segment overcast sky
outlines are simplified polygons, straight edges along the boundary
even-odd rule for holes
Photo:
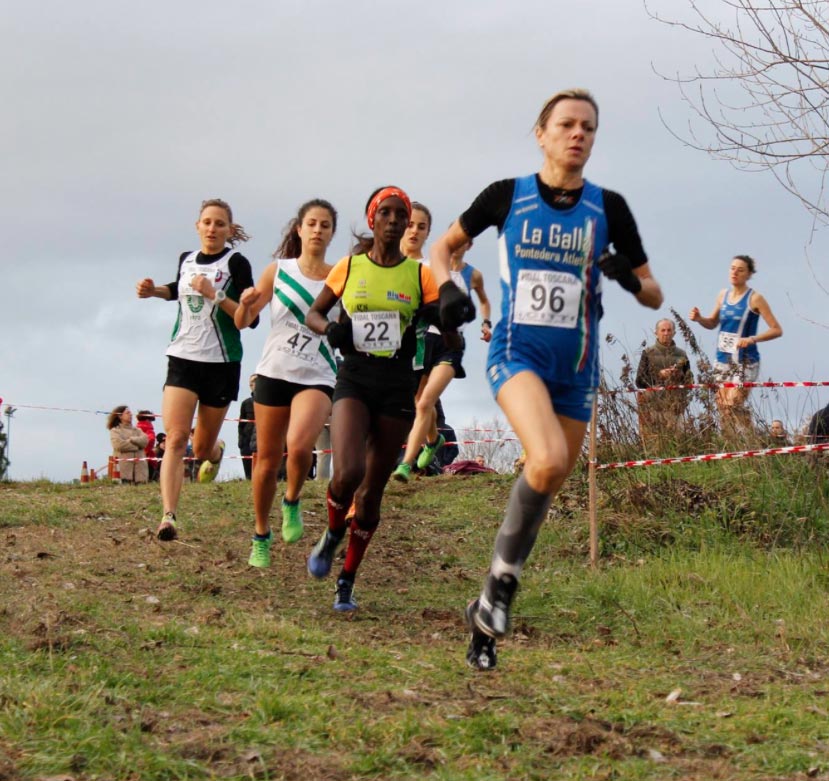
[[[762,379],[826,380],[823,348],[827,307],[824,234],[811,240],[809,216],[770,176],[743,173],[682,145],[663,128],[659,111],[680,129],[689,116],[674,86],[657,77],[652,66],[669,73],[711,62],[711,45],[651,20],[638,0],[586,0],[568,4],[539,0],[423,0],[415,4],[300,0],[147,2],[44,2],[11,4],[4,10],[0,78],[4,110],[2,128],[2,212],[7,235],[0,357],[0,398],[19,407],[11,423],[11,478],[67,480],[78,476],[82,460],[100,467],[110,450],[104,415],[30,408],[35,406],[107,411],[117,404],[158,410],[166,368],[165,350],[176,312],[174,303],[135,298],[135,282],[146,275],[161,283],[172,280],[180,252],[199,248],[194,225],[202,198],[222,196],[254,239],[241,247],[258,279],[297,205],[312,197],[327,197],[340,211],[340,228],[328,256],[332,261],[346,253],[350,228],[364,229],[362,207],[374,187],[394,182],[431,207],[437,236],[490,181],[537,171],[541,161],[530,129],[545,98],[562,87],[585,86],[601,104],[600,126],[587,177],[623,194],[632,208],[666,304],[659,314],[642,308],[615,284],[606,285],[604,331],[620,341],[602,352],[611,373],[625,350],[636,361],[643,338],[651,342],[654,322],[674,308],[684,316],[694,304],[709,314],[735,253],[750,253],[759,263],[753,285],[765,295],[786,332],[781,340],[762,346]],[[448,420],[457,428],[498,415],[484,379],[484,349],[475,343],[466,354],[467,379],[452,384],[444,397]],[[795,422],[824,402],[829,393],[794,391],[763,401],[771,414]],[[499,304],[494,232],[482,235],[467,259],[482,270],[491,299]],[[244,332],[243,378],[253,371],[261,353],[266,327]],[[715,334],[694,326],[701,345],[711,353]],[[242,474],[239,460],[223,464],[224,475]],[[234,423],[222,432],[237,455]],[[682,0],[661,5],[680,9]]]

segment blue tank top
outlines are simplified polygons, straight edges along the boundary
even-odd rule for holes
[[[738,349],[736,343],[738,339],[751,337],[756,335],[758,326],[759,314],[750,309],[749,304],[753,291],[749,288],[737,302],[729,304],[729,292],[725,294],[720,309],[720,330],[718,336],[716,359],[720,363],[755,363],[760,361],[760,355],[756,345]]]
[[[557,210],[546,204],[538,191],[535,174],[516,179],[511,209],[498,240],[502,300],[501,317],[496,326],[490,351],[504,354],[507,360],[529,365],[541,377],[552,382],[584,387],[597,387],[599,379],[599,320],[601,316],[601,275],[596,260],[609,243],[608,225],[604,210],[603,189],[587,181],[577,204],[566,210]]]
[[[459,273],[465,285],[466,289],[464,292],[468,295],[471,295],[472,291],[472,286],[471,282],[473,273],[475,269],[474,267],[467,263],[466,263]]]

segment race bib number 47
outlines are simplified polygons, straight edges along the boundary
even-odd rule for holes
[[[520,324],[567,328],[575,328],[577,324],[583,286],[581,280],[569,273],[545,270],[524,270],[519,271],[516,293],[513,321]]]
[[[401,342],[400,315],[398,311],[376,311],[372,312],[360,312],[352,314],[352,326],[354,345],[359,352],[394,352],[400,348]]]
[[[285,324],[287,327],[286,332],[283,336],[288,337],[277,344],[279,350],[290,355],[294,358],[309,363],[316,363],[321,337],[303,325],[289,321]]]

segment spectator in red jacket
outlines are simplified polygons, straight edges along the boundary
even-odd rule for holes
[[[149,479],[152,480],[155,473],[158,469],[158,463],[155,457],[155,445],[156,437],[153,424],[156,418],[154,414],[148,410],[140,410],[137,414],[137,420],[136,427],[142,431],[147,436],[148,442],[144,450],[149,469]]]

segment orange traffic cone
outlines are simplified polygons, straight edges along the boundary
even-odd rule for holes
[[[90,469],[89,475],[89,479],[90,483],[97,481],[97,476],[96,471],[93,467],[93,469]]]
[[[115,483],[121,483],[120,461],[117,457],[113,457],[113,468],[112,481]]]
[[[87,461],[83,461],[80,479],[80,484],[89,484],[89,474],[88,470]]]

